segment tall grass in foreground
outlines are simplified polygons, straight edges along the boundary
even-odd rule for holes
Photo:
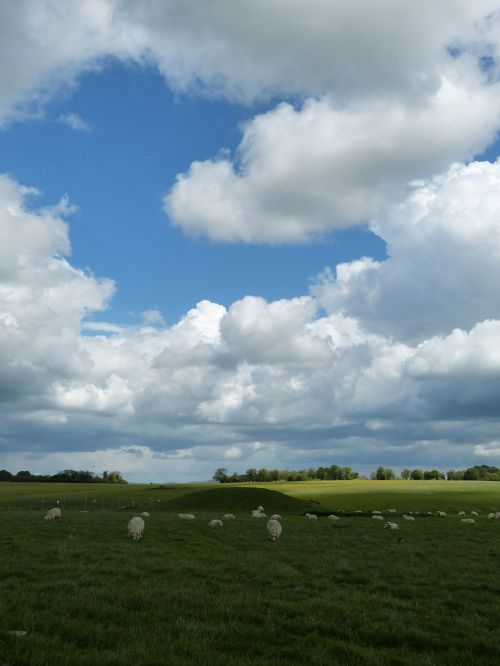
[[[0,607],[0,664],[17,665],[196,665],[368,664],[500,664],[500,648],[497,637],[500,620],[500,521],[488,521],[483,514],[474,525],[463,525],[457,517],[417,519],[413,524],[400,521],[400,533],[383,530],[383,523],[364,517],[349,517],[332,524],[324,518],[312,523],[297,514],[283,515],[283,535],[276,544],[266,540],[265,521],[250,519],[246,511],[217,531],[207,528],[207,522],[221,513],[199,507],[197,521],[181,522],[171,512],[152,509],[142,541],[132,542],[126,538],[126,525],[132,511],[65,512],[61,522],[44,522],[41,511],[0,511],[0,579],[2,583]],[[10,633],[25,630],[25,636]]]

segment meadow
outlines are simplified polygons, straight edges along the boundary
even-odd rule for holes
[[[216,486],[207,484],[175,486],[142,485],[0,484],[0,581],[0,663],[8,665],[199,665],[372,664],[500,664],[500,648],[497,637],[500,620],[500,521],[487,521],[487,512],[500,508],[500,485],[492,482],[324,482]],[[250,519],[250,510],[259,506],[282,515],[283,534],[275,544],[266,539],[265,520]],[[144,510],[149,512],[143,539],[135,543],[126,538],[128,518]],[[371,519],[370,511],[396,508],[399,533],[383,529],[383,522]],[[448,511],[447,518],[419,515],[413,523],[402,520],[402,511]],[[237,520],[225,522],[223,529],[208,529],[208,520],[232,511]],[[304,520],[305,511],[326,514],[334,509],[342,518],[332,523],[322,516],[316,522]],[[44,521],[44,512],[58,501],[63,510],[62,521]],[[475,524],[462,524],[456,514],[460,510],[480,512]],[[181,521],[175,516],[180,512],[195,512],[196,521]]]

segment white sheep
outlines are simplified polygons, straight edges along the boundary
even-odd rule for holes
[[[137,540],[141,538],[144,530],[144,521],[141,517],[137,516],[131,519],[128,524],[128,536],[132,538],[133,540]]]
[[[500,512],[496,512],[494,515],[494,518],[498,520],[499,518],[500,520]]]
[[[460,516],[464,516],[466,515],[465,512],[466,511],[459,511],[457,515]]]
[[[399,527],[397,523],[392,522],[388,521],[384,526],[384,529],[387,528],[391,530],[399,530]]]
[[[494,519],[495,518],[495,514],[493,513],[489,513],[488,516],[488,520]]]
[[[267,533],[270,538],[273,542],[280,537],[282,531],[282,527],[278,520],[274,519],[270,519],[267,523]]]
[[[274,514],[271,516],[271,520],[275,520],[280,521],[282,519],[280,515],[278,514]]]
[[[265,518],[266,516],[266,514],[261,512],[260,509],[254,509],[253,511],[252,509],[251,517],[254,518]]]
[[[387,510],[389,513],[396,513],[396,509],[392,508]]]
[[[334,521],[334,520],[338,520],[340,519],[337,515],[333,514],[330,514],[328,517],[328,519]]]
[[[383,520],[383,516],[379,515],[374,515],[373,514],[372,519],[380,520]]]
[[[195,516],[192,514],[188,514],[180,513],[179,515],[178,513],[178,518],[181,519],[187,520],[191,520],[195,519]]]
[[[208,523],[209,527],[223,527],[223,523],[221,520],[215,519],[213,520],[212,520]]]
[[[404,513],[403,518],[406,520],[414,521],[415,520],[414,516],[406,515]]]
[[[477,517],[479,516],[479,513],[475,511],[471,511],[471,515]]]
[[[62,517],[62,513],[60,508],[56,507],[51,509],[50,509],[45,516],[44,519],[48,520],[52,520],[59,519]]]
[[[437,511],[437,516],[440,517],[446,517],[447,515],[447,513],[443,511]]]
[[[309,520],[313,520],[313,521],[317,520],[317,516],[314,514],[312,514],[306,513],[305,518]]]
[[[235,518],[236,517],[232,514],[226,514],[223,516],[224,520],[234,520]]]
[[[475,520],[472,518],[463,518],[462,517],[461,522],[466,523],[475,523]]]
[[[378,515],[382,513],[381,511],[375,510],[371,512],[373,513],[372,514]]]
[[[257,510],[261,512],[262,513],[264,512],[264,508],[261,506],[260,506],[256,508],[258,509]]]
[[[144,512],[141,513],[141,516],[144,517],[150,517],[150,514],[149,513],[144,511]]]

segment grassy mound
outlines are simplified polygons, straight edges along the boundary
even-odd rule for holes
[[[259,506],[263,506],[266,514],[270,515],[274,513],[300,514],[318,509],[318,503],[311,501],[306,501],[288,496],[280,492],[263,488],[245,487],[218,486],[210,489],[192,492],[164,503],[161,509],[169,511],[196,512],[220,511],[233,512],[242,511],[249,512]]]

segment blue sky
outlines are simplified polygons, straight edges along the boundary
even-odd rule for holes
[[[0,170],[39,190],[33,205],[52,205],[65,193],[77,209],[70,219],[73,264],[117,281],[118,291],[104,317],[118,323],[136,323],[142,310],[159,309],[167,322],[173,323],[200,300],[209,299],[228,306],[248,293],[272,300],[308,293],[310,279],[327,267],[365,255],[379,259],[385,256],[385,244],[366,227],[350,229],[309,243],[271,246],[262,244],[216,243],[202,237],[188,237],[171,225],[162,208],[162,196],[175,181],[177,174],[185,171],[193,160],[206,160],[217,154],[222,147],[234,154],[241,138],[241,125],[255,115],[274,107],[277,101],[248,105],[199,98],[191,94],[175,94],[168,89],[163,78],[153,66],[130,65],[110,58],[99,70],[82,76],[77,88],[56,96],[47,107],[43,118],[16,123],[0,134]],[[57,119],[68,114],[76,114],[92,127],[89,131],[75,130]]]
[[[500,335],[500,162],[499,12],[496,0],[403,3],[399,0],[360,3],[305,0],[244,1],[164,0],[24,0],[0,10],[0,54],[8,64],[0,77],[0,466],[48,474],[64,468],[119,469],[131,481],[208,479],[217,466],[240,472],[250,467],[296,468],[337,463],[368,473],[378,466],[455,468],[500,461],[500,363],[497,352]]]

